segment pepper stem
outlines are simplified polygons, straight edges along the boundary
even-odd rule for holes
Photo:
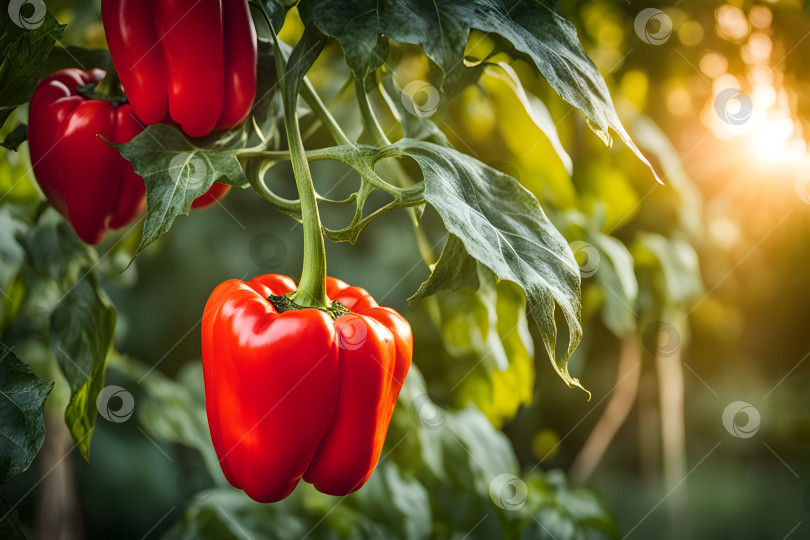
[[[316,195],[298,122],[297,109],[298,86],[286,85],[286,73],[279,69],[279,77],[284,89],[284,104],[285,124],[292,167],[299,196],[304,234],[304,253],[302,274],[297,291],[290,296],[291,300],[300,306],[320,308],[330,308],[331,304],[326,293],[326,259],[324,242]],[[278,63],[284,61],[276,46],[277,69],[281,67]]]
[[[115,107],[128,102],[128,100],[116,71],[114,64],[110,61],[105,77],[100,82],[78,87],[77,91],[89,99],[108,101]]]

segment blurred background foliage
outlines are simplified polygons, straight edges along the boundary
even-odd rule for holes
[[[266,206],[252,191],[234,189],[220,205],[178,220],[170,233],[121,273],[138,243],[138,233],[110,238],[98,248],[103,287],[119,311],[115,356],[106,380],[132,391],[137,415],[127,423],[97,422],[89,465],[73,452],[59,478],[37,484],[56,460],[46,450],[69,443],[59,428],[67,394],[57,386],[51,397],[47,444],[34,466],[3,488],[28,532],[48,533],[49,510],[89,536],[196,538],[384,536],[395,530],[405,537],[464,537],[589,538],[601,535],[643,538],[798,538],[810,535],[810,435],[807,321],[810,178],[808,73],[810,18],[797,1],[701,1],[626,3],[607,0],[571,0],[560,7],[578,29],[583,46],[607,80],[623,123],[664,180],[663,187],[620,141],[608,148],[523,60],[485,68],[477,84],[462,89],[432,117],[455,147],[517,178],[535,194],[581,264],[584,338],[569,367],[593,396],[567,388],[550,368],[518,288],[481,270],[477,289],[441,293],[408,306],[406,301],[427,275],[405,213],[389,214],[363,233],[356,244],[327,244],[330,275],[358,284],[408,317],[416,334],[415,365],[392,423],[382,461],[368,485],[341,504],[303,485],[284,503],[261,507],[224,485],[207,435],[199,364],[199,320],[209,292],[222,280],[272,272],[298,276],[301,258],[300,226]],[[0,335],[43,377],[58,378],[40,344],[49,290],[32,302],[25,278],[1,275]],[[29,166],[25,146],[18,153],[3,151],[0,172],[3,213],[32,216],[41,195],[25,173]],[[50,11],[68,25],[62,44],[104,48],[98,2],[47,1]],[[341,109],[348,71],[334,43],[317,62],[310,76],[352,136],[361,134],[360,119]],[[722,423],[724,409],[737,400],[757,408],[762,421],[752,438],[735,437]],[[426,58],[414,47],[396,47],[398,84],[436,77]],[[339,198],[340,183],[357,181],[340,164],[314,163],[313,174],[318,189]],[[528,489],[524,503],[508,508],[520,485],[500,505],[491,493],[493,476],[520,475]],[[726,120],[741,111],[717,108],[718,99],[728,87],[746,93],[754,108],[739,126]],[[473,34],[467,52],[471,71],[489,53],[489,38]],[[288,167],[272,169],[280,193],[294,189]],[[302,29],[293,12],[285,24],[281,38],[293,43]],[[313,147],[330,144],[324,130],[315,130],[307,143]],[[638,21],[643,9],[653,7],[666,16]],[[326,225],[344,217],[324,206]],[[439,218],[428,209],[422,220],[435,225]],[[520,78],[526,93],[517,92],[510,73]],[[438,255],[442,235],[428,238]]]

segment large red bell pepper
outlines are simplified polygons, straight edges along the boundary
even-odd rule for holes
[[[64,69],[49,76],[36,87],[30,103],[28,132],[29,150],[35,176],[44,194],[51,203],[71,224],[82,241],[91,244],[100,243],[108,229],[120,229],[130,224],[146,209],[146,191],[144,181],[133,172],[132,165],[102,139],[99,135],[114,143],[125,143],[143,130],[142,126],[129,104],[113,103],[99,99],[89,99],[80,93],[76,88],[99,83],[106,76],[103,70]],[[212,204],[229,190],[229,186],[215,183],[211,189],[192,203],[193,208],[203,208]]]
[[[215,130],[230,128],[243,122],[252,106],[256,90],[257,45],[256,36],[247,0],[102,0],[102,17],[109,49],[127,95],[138,117],[147,124],[161,123],[169,118],[179,124],[185,133],[193,137],[205,136]]]
[[[302,477],[324,494],[345,495],[361,488],[376,467],[399,391],[410,366],[412,354],[412,336],[409,324],[395,310],[379,306],[364,289],[327,277],[327,295],[347,308],[335,319],[325,311],[312,308],[301,309],[287,302],[283,295],[297,290],[295,282],[287,276],[265,275],[246,282],[228,279],[214,290],[205,307],[202,326],[202,352],[208,420],[213,443],[227,481],[259,502],[275,502],[289,495]]]

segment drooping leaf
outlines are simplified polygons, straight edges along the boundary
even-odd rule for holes
[[[440,257],[432,271],[430,276],[408,300],[410,302],[432,295],[442,290],[456,291],[463,288],[474,290],[478,288],[479,284],[477,269],[478,263],[466,250],[462,241],[457,236],[450,234]]]
[[[103,387],[106,367],[112,349],[116,320],[116,312],[105,294],[100,288],[93,274],[89,273],[73,285],[51,314],[50,348],[70,388],[71,396],[65,412],[65,421],[75,444],[88,462],[90,442],[97,414],[96,397]]]
[[[147,191],[147,212],[138,253],[168,231],[177,215],[188,215],[194,199],[202,195],[216,182],[234,185],[243,185],[248,182],[236,156],[238,149],[227,147],[200,148],[190,141],[176,128],[163,124],[154,124],[127,143],[111,145],[118,149],[123,157],[132,162],[134,171],[145,180]]]
[[[547,137],[554,151],[560,159],[569,175],[573,173],[573,163],[571,158],[565,150],[559,137],[555,123],[548,109],[541,100],[524,89],[516,72],[510,65],[504,62],[500,62],[487,68],[486,72],[502,80],[510,87],[532,121]]]
[[[490,269],[501,279],[515,282],[524,289],[530,309],[539,327],[546,350],[554,368],[568,385],[581,387],[578,380],[570,376],[567,367],[568,359],[581,338],[580,278],[578,267],[566,241],[545,215],[536,198],[513,178],[459,152],[429,143],[404,139],[393,145],[418,162],[425,179],[425,199],[436,208],[449,232],[459,238],[470,255]],[[555,351],[557,332],[554,316],[555,306],[560,308],[568,324],[569,340],[567,351],[559,356]]]
[[[53,387],[54,381],[44,382],[33,373],[28,365],[22,361],[4,344],[0,344],[0,485],[28,468],[42,445],[45,434],[45,426],[43,408],[46,399]]]
[[[299,11],[305,24],[315,23],[322,32],[340,41],[348,64],[357,77],[363,79],[376,65],[376,47],[379,36],[388,36],[400,42],[419,45],[431,60],[439,66],[446,76],[461,68],[467,39],[472,28],[502,36],[520,53],[526,56],[564,100],[581,110],[590,119],[597,133],[609,144],[609,129],[613,129],[643,162],[649,164],[630,139],[617,115],[604,80],[596,67],[583,50],[574,27],[561,13],[555,0],[438,0],[432,3],[413,0],[314,0],[299,4]]]

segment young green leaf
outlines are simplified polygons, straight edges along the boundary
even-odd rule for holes
[[[46,399],[53,387],[54,381],[44,382],[33,373],[28,365],[22,361],[5,344],[0,344],[0,436],[0,485],[28,468],[42,445],[45,434],[45,426],[43,408]]]
[[[120,151],[121,155],[132,163],[134,171],[145,180],[147,192],[147,212],[138,253],[169,230],[175,218],[180,215],[188,215],[194,199],[202,195],[216,182],[240,186],[248,182],[236,157],[238,150],[227,146],[214,146],[210,148],[202,148],[194,145],[176,128],[162,124],[154,124],[127,143],[118,144],[108,143]]]
[[[75,283],[51,314],[50,349],[71,389],[71,396],[65,414],[65,421],[71,433],[74,442],[88,463],[90,442],[97,414],[96,397],[103,387],[107,362],[113,347],[113,340],[116,322],[116,312],[105,294],[100,288],[93,274],[89,274]]]
[[[27,126],[21,122],[12,130],[0,144],[4,148],[15,151],[19,145],[27,139]]]
[[[404,139],[393,145],[417,161],[425,179],[425,199],[436,208],[449,232],[461,239],[467,252],[494,272],[499,278],[515,282],[524,289],[530,309],[539,327],[546,350],[556,371],[568,385],[582,388],[578,380],[570,376],[567,367],[568,359],[581,339],[580,277],[577,264],[565,240],[545,215],[536,198],[513,178],[459,152],[429,143]],[[569,338],[567,352],[559,357],[555,353],[557,331],[554,316],[556,305],[560,308],[568,324]],[[433,287],[428,283],[422,287]]]

